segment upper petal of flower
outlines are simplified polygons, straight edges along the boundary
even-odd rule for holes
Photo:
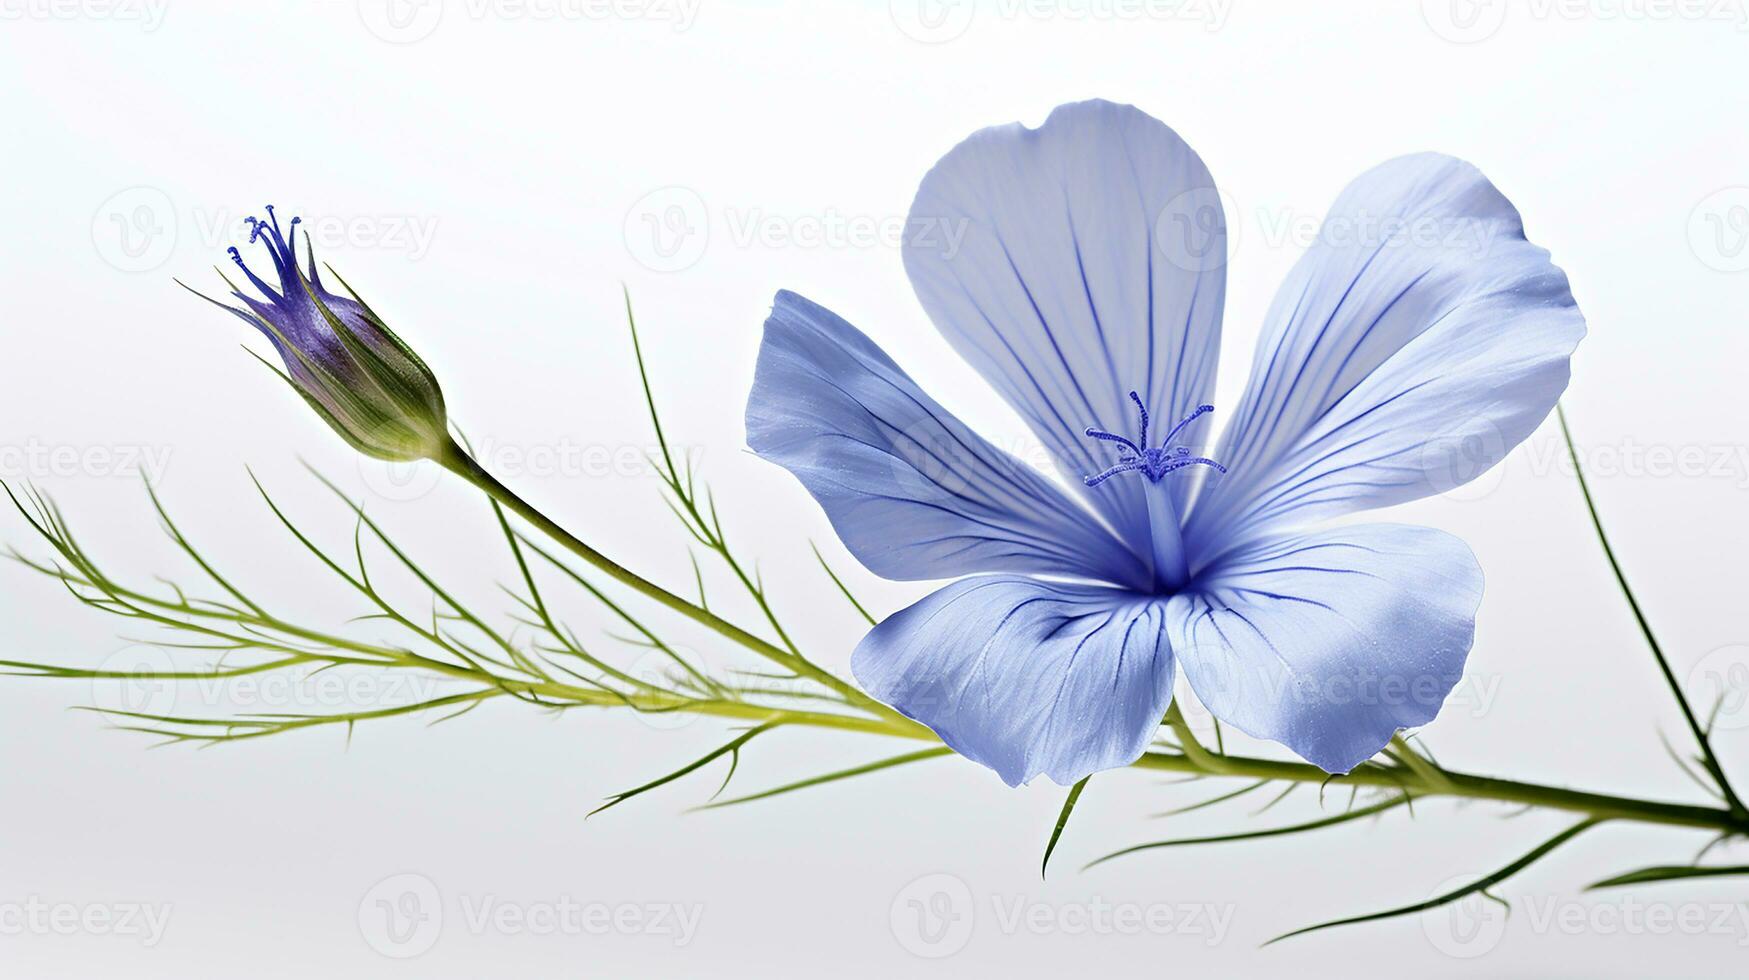
[[[869,693],[930,727],[955,751],[996,771],[1010,785],[1019,785],[1042,773],[1068,786],[1093,772],[1129,764],[1143,754],[1170,701],[1174,677],[1173,658],[1163,630],[1164,600],[1112,589],[1051,583],[1011,576],[981,576],[951,584],[882,622],[858,645],[851,662],[856,678]]]
[[[1338,197],[1317,242],[1292,270],[1270,311],[1247,391],[1213,455],[1229,467],[1231,475],[1208,485],[1186,520],[1187,549],[1204,562],[1255,533],[1439,493],[1471,479],[1499,461],[1541,423],[1567,385],[1570,355],[1586,330],[1563,273],[1525,237],[1517,211],[1475,167],[1452,158],[1426,153],[1391,161],[1361,176]]]
[[[903,256],[912,284],[939,331],[1001,392],[1075,481],[1112,466],[1110,450],[1083,437],[1088,426],[1120,431],[1136,418],[1127,393],[1136,389],[1152,417],[1168,425],[1205,404],[1213,386],[1225,289],[1226,230],[1214,182],[1200,158],[1172,130],[1133,107],[1098,101],[1059,106],[1036,131],[1014,124],[978,131],[946,155],[924,178],[910,211]],[[1136,480],[1112,480],[1084,491],[1124,538],[1145,552],[1149,536],[1143,485]],[[1176,479],[1170,489],[1175,511],[1182,514],[1189,481]]]
[[[1141,560],[1098,522],[1095,516],[1042,476],[977,435],[925,393],[878,346],[840,317],[794,293],[780,292],[768,319],[746,415],[748,443],[756,453],[789,469],[821,504],[846,547],[871,571],[896,580],[936,579],[986,571],[1018,571],[1083,577],[1119,584],[1146,582],[1148,573]]]
[[[1475,613],[1482,597],[1482,574],[1469,548],[1457,538],[1430,528],[1368,523],[1309,534],[1264,536],[1228,553],[1187,591],[1170,599],[1166,613],[1170,642],[1195,693],[1214,716],[1254,737],[1277,741],[1330,773],[1347,772],[1377,753],[1397,730],[1430,722],[1461,675],[1473,638]]]

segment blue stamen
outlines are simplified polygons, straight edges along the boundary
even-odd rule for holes
[[[1171,442],[1188,424],[1213,411],[1213,405],[1200,405],[1171,429],[1159,447],[1147,447],[1149,414],[1137,391],[1131,391],[1128,396],[1135,404],[1140,415],[1139,437],[1136,441],[1090,426],[1083,432],[1088,437],[1118,444],[1120,454],[1115,465],[1100,473],[1082,478],[1086,486],[1094,487],[1121,473],[1140,472],[1152,482],[1157,482],[1168,474],[1193,465],[1206,465],[1224,474],[1228,470],[1223,464],[1204,456],[1192,456],[1189,447],[1172,447]]]
[[[1084,432],[1085,436],[1096,439],[1118,443],[1137,454],[1142,452],[1141,448],[1135,443],[1125,437],[1089,426]]]
[[[234,246],[230,246],[227,250],[232,259],[254,286],[276,304],[282,301],[282,297],[251,271],[242,258],[238,249]]]
[[[250,231],[248,245],[260,240],[267,246],[271,260],[280,280],[280,289],[276,291],[253,273],[243,261],[236,246],[228,249],[232,258],[254,285],[276,304],[284,302],[300,293],[302,289],[295,251],[290,241],[295,241],[296,229],[302,217],[293,216],[288,227],[292,238],[289,242],[282,232],[273,206],[269,205],[265,207],[270,219],[265,221],[253,216],[244,219]],[[313,269],[314,260],[312,251],[311,264]]]
[[[1141,467],[1141,460],[1133,457],[1126,461],[1113,466],[1099,474],[1084,478],[1084,483],[1089,487],[1097,486],[1106,480],[1121,473],[1135,470]]]
[[[1214,407],[1209,404],[1204,404],[1197,407],[1193,412],[1178,423],[1167,435],[1163,441],[1164,444],[1170,444],[1173,438],[1187,425],[1203,415],[1213,411]]]

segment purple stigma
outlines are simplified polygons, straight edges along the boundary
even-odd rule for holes
[[[1132,390],[1128,395],[1136,405],[1140,420],[1137,439],[1133,441],[1121,435],[1090,427],[1083,431],[1087,437],[1116,444],[1120,449],[1116,464],[1100,473],[1084,477],[1083,482],[1089,487],[1094,487],[1121,473],[1138,472],[1157,483],[1168,474],[1193,465],[1206,465],[1223,474],[1228,471],[1224,465],[1210,458],[1192,455],[1189,447],[1172,447],[1171,442],[1188,424],[1213,411],[1213,405],[1202,404],[1180,421],[1169,431],[1159,447],[1148,447],[1149,413],[1138,393]]]

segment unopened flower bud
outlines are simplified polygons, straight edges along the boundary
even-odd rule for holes
[[[438,382],[422,360],[340,279],[346,297],[327,291],[317,271],[309,235],[305,234],[307,272],[300,268],[294,246],[299,218],[293,218],[284,236],[270,205],[266,222],[250,217],[251,242],[264,241],[274,266],[278,289],[251,272],[235,246],[228,251],[246,278],[264,298],[254,297],[226,279],[241,307],[213,301],[257,328],[271,341],[284,363],[288,382],[327,423],[357,450],[376,458],[403,462],[439,456],[450,443],[444,401]]]

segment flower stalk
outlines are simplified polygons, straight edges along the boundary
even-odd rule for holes
[[[879,706],[882,714],[891,714],[890,710],[878,705],[851,685],[802,658],[773,644],[636,574],[590,546],[549,518],[495,478],[454,441],[450,440],[447,446],[435,456],[435,461],[532,525],[559,545],[616,581],[788,670],[817,681],[849,701],[866,707]]]

